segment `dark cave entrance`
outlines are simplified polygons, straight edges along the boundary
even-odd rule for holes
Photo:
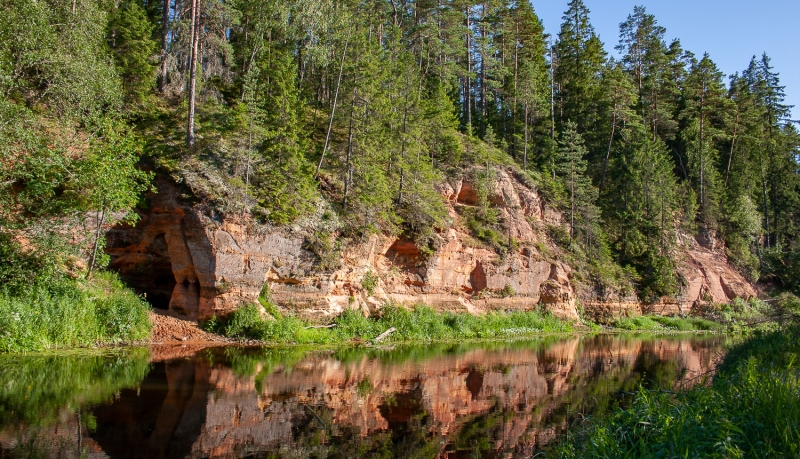
[[[168,248],[164,233],[155,237],[153,241],[148,248],[149,250],[148,257],[150,261],[147,265],[146,271],[143,276],[134,278],[128,280],[128,284],[135,289],[140,291],[145,294],[148,302],[155,308],[166,310],[169,309],[170,301],[174,290],[177,283],[172,270],[172,263],[169,256]]]
[[[147,301],[155,308],[165,310],[169,309],[171,298],[177,284],[173,271],[165,234],[156,235],[143,251],[137,250],[133,252],[129,251],[129,247],[136,245],[130,237],[140,238],[140,234],[133,233],[129,228],[114,228],[107,235],[108,245],[106,251],[113,258],[109,268],[118,272],[120,279],[136,292],[144,295]]]

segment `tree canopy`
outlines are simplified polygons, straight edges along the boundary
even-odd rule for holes
[[[429,248],[436,229],[449,225],[449,217],[435,186],[456,174],[489,178],[492,165],[516,163],[557,198],[552,201],[569,215],[569,249],[625,275],[645,298],[676,293],[681,285],[677,274],[679,234],[700,235],[721,241],[733,263],[752,280],[767,279],[800,290],[800,163],[800,136],[785,104],[784,88],[767,54],[755,56],[742,72],[726,78],[707,53],[700,57],[665,39],[666,31],[644,7],[636,7],[620,25],[617,60],[609,57],[591,22],[591,13],[581,0],[566,4],[561,29],[549,35],[536,13],[536,2],[509,0],[253,0],[71,0],[1,0],[0,27],[0,226],[5,230],[34,232],[37,219],[91,212],[117,215],[131,210],[151,180],[150,168],[180,176],[202,198],[224,213],[248,213],[265,224],[287,225],[313,217],[337,222],[340,233],[352,236],[373,232],[402,233]],[[481,224],[499,226],[486,211]]]

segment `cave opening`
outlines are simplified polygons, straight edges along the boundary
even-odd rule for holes
[[[156,235],[146,247],[138,246],[130,240],[130,230],[120,229],[115,228],[107,234],[108,244],[106,250],[112,258],[110,268],[118,273],[121,280],[139,294],[143,295],[151,306],[158,309],[168,310],[177,283],[174,273],[165,234]]]
[[[172,265],[165,236],[166,235],[162,234],[155,237],[153,241],[148,248],[148,252],[149,263],[147,263],[147,271],[143,276],[130,279],[128,283],[131,287],[144,293],[147,300],[154,308],[166,310],[169,309],[171,298],[177,282],[173,273]]]

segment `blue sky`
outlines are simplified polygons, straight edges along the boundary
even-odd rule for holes
[[[644,5],[649,13],[655,15],[659,24],[667,29],[666,38],[668,42],[679,37],[684,48],[700,56],[706,51],[724,74],[729,75],[746,68],[753,54],[759,56],[766,51],[771,58],[775,70],[780,73],[781,84],[786,86],[786,104],[795,105],[792,118],[800,118],[800,0],[583,0],[591,11],[590,20],[611,55],[617,56],[617,52],[613,49],[619,38],[619,23],[624,21],[636,5]],[[556,37],[569,0],[531,0],[535,10],[544,23],[546,31]]]

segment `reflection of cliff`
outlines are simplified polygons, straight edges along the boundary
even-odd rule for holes
[[[120,392],[115,402],[110,405],[100,406],[94,411],[97,421],[97,428],[92,437],[108,455],[115,458],[136,457],[160,458],[173,457],[187,457],[206,418],[207,398],[212,387],[209,383],[207,362],[181,359],[164,363],[158,363],[137,389],[127,389]]]
[[[323,455],[348,450],[357,442],[366,448],[408,448],[429,448],[441,457],[454,457],[458,449],[473,448],[484,457],[492,451],[511,453],[511,457],[531,453],[565,428],[571,414],[587,402],[606,403],[621,390],[632,390],[644,373],[660,383],[673,386],[708,371],[716,356],[714,342],[662,339],[648,342],[617,337],[601,336],[564,340],[545,348],[514,346],[498,350],[477,349],[459,353],[441,352],[429,358],[397,360],[403,350],[372,356],[345,356],[339,359],[324,353],[311,353],[294,364],[276,364],[269,351],[211,352],[204,358],[159,363],[138,391],[123,391],[112,405],[97,409],[97,432],[93,437],[111,457],[125,457],[130,444],[151,457],[199,456],[222,457],[246,455],[269,451],[307,455],[312,449]],[[487,444],[486,431],[493,435]]]

